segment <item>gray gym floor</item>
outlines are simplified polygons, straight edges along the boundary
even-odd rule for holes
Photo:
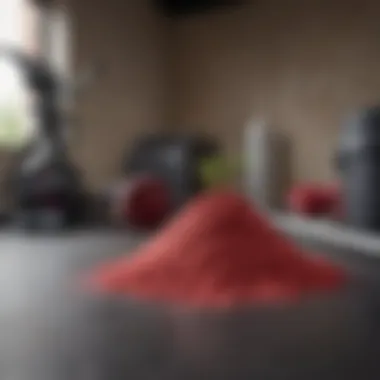
[[[337,295],[307,302],[290,310],[274,312],[270,310],[247,310],[228,313],[207,312],[193,312],[149,305],[126,299],[107,299],[80,291],[78,277],[99,262],[126,254],[144,238],[124,232],[98,231],[71,232],[63,236],[38,237],[12,232],[0,232],[0,380],[87,380],[150,379],[154,380],[195,379],[314,379],[378,379],[380,375],[380,318],[376,280],[380,270],[380,261],[352,253],[317,247],[358,274],[360,281]]]

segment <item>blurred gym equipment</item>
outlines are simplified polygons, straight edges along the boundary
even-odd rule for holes
[[[19,68],[25,80],[26,85],[33,95],[33,105],[36,118],[36,129],[32,140],[20,150],[13,154],[11,167],[6,176],[5,191],[13,206],[10,219],[27,230],[56,230],[84,223],[88,218],[88,205],[91,199],[83,183],[81,172],[70,156],[68,146],[69,129],[72,117],[65,101],[70,98],[70,103],[96,80],[103,71],[102,65],[94,65],[80,74],[78,78],[61,72],[63,67],[58,68],[54,60],[55,32],[54,16],[61,12],[67,12],[54,1],[33,0],[38,18],[38,27],[36,36],[38,41],[38,57],[31,56],[10,46],[0,47],[0,57],[12,60]]]
[[[352,227],[376,232],[380,232],[380,115],[380,107],[372,107],[357,114],[346,123],[342,129],[337,157],[337,165],[340,173],[342,184],[342,190],[343,206],[345,214],[345,222]]]
[[[35,95],[35,107],[38,123],[36,136],[22,151],[9,173],[8,186],[14,202],[14,219],[22,226],[28,229],[40,229],[61,228],[85,221],[87,194],[82,183],[81,174],[69,156],[64,135],[63,122],[63,116],[58,103],[59,79],[44,61],[32,58],[14,49],[3,48],[0,53],[8,56],[20,67],[29,88]]]
[[[172,201],[169,188],[163,180],[149,175],[144,175],[127,179],[123,179],[118,183],[112,186],[111,193],[109,197],[110,218],[113,225],[126,226],[132,229],[143,230],[148,230],[157,228],[165,221],[167,216],[169,216],[172,209]]]
[[[173,209],[175,209],[179,207],[195,194],[202,190],[205,186],[201,177],[201,165],[205,158],[216,156],[221,153],[218,143],[208,138],[195,135],[186,135],[163,134],[148,136],[138,140],[132,150],[132,154],[128,153],[124,163],[124,171],[128,179],[143,175],[149,175],[163,180],[167,185],[170,191]]]

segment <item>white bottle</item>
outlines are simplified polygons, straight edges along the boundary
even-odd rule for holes
[[[271,207],[272,190],[271,187],[271,161],[270,163],[271,137],[266,121],[259,120],[249,122],[246,127],[244,132],[243,141],[243,186],[245,195],[257,205],[266,208]]]

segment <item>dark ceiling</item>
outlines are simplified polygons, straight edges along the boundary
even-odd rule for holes
[[[176,16],[187,15],[197,13],[204,12],[228,6],[239,5],[242,2],[239,0],[154,0],[159,9],[169,16]]]

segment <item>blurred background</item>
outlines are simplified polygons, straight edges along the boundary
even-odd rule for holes
[[[29,61],[27,67],[10,59],[5,51],[1,58],[0,119],[1,206],[3,219],[12,225],[37,224],[37,218],[51,225],[52,217],[65,219],[64,198],[86,199],[99,214],[84,218],[109,223],[132,222],[123,207],[133,203],[129,184],[141,189],[150,181],[161,187],[161,200],[136,208],[154,210],[152,203],[161,203],[160,209],[175,209],[204,188],[231,184],[270,211],[275,221],[289,229],[316,228],[322,235],[334,228],[356,230],[374,235],[380,228],[378,164],[379,158],[378,138],[380,81],[377,75],[380,53],[378,46],[380,8],[376,1],[348,1],[343,7],[339,1],[255,0],[235,1],[188,1],[140,0],[128,1],[54,1],[4,0],[1,5],[0,42],[5,49],[18,49]],[[50,87],[32,80],[31,66],[40,64],[40,74],[49,71]]]
[[[378,286],[370,289],[361,285],[370,279],[378,282],[380,235],[380,22],[380,2],[373,0],[256,0],[0,0],[0,376],[1,380],[118,379],[135,372],[138,378],[190,378],[179,372],[189,370],[197,378],[220,379],[226,365],[232,379],[260,378],[357,379],[378,378],[363,375],[378,364]],[[110,258],[125,256],[160,228],[197,195],[206,190],[228,187],[245,195],[273,224],[304,246],[319,251],[347,268],[361,280],[330,299],[283,313],[272,313],[268,326],[265,312],[252,324],[252,315],[194,320],[163,314],[143,313],[120,300],[92,298],[73,287],[84,271]],[[212,342],[197,354],[203,340]],[[210,365],[218,375],[209,376]],[[267,349],[261,357],[261,342]],[[338,366],[343,376],[335,376]]]

